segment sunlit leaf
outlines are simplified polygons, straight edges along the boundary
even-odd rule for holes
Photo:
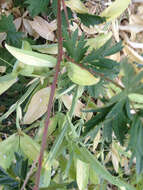
[[[86,13],[88,13],[88,10],[83,3],[79,0],[67,0],[69,1],[65,1],[66,6],[67,6],[73,10],[74,11],[78,13],[83,13],[81,14]]]
[[[79,85],[86,86],[93,85],[99,82],[99,78],[95,78],[90,72],[83,68],[82,68],[79,66],[73,63],[69,62],[67,64],[68,71],[68,75],[71,80],[75,83]]]
[[[102,178],[105,179],[110,182],[110,183],[115,185],[119,187],[119,188],[123,187],[127,190],[135,190],[135,188],[127,183],[121,180],[117,177],[112,176],[102,164],[101,166],[101,164],[97,159],[96,161],[96,157],[89,152],[85,147],[79,147],[75,144],[72,144],[72,145],[74,149],[74,153],[75,151],[76,156],[84,162],[87,162],[91,168],[92,168],[95,173],[96,171],[96,175],[98,175]]]
[[[110,32],[106,34],[100,34],[95,37],[96,38],[91,38],[87,39],[87,41],[86,45],[90,46],[89,47],[90,52],[94,47],[95,50],[100,48],[102,46],[111,38],[112,34],[112,32]]]
[[[56,58],[53,57],[48,55],[37,53],[32,51],[28,51],[26,50],[20,49],[10,46],[6,44],[7,45],[5,45],[8,51],[20,61],[23,63],[30,65],[44,67],[54,67],[56,63]]]
[[[3,93],[8,89],[16,82],[18,81],[17,75],[15,74],[8,74],[6,75],[5,75],[1,77],[0,78],[0,95]]]
[[[139,103],[143,103],[143,95],[142,94],[132,93],[128,95],[129,99],[134,102]]]
[[[102,17],[106,17],[108,22],[109,21],[110,21],[116,18],[122,14],[128,6],[130,4],[131,0],[117,0],[111,4],[108,8],[104,10],[101,14]]]
[[[89,167],[88,163],[86,163],[78,159],[77,158],[76,167],[76,178],[79,189],[80,190],[85,190],[87,187],[89,176]]]
[[[0,143],[0,166],[5,169],[9,168],[11,164],[14,159],[15,155],[14,157],[14,152],[17,152],[18,150],[19,143],[19,139],[17,134],[14,134],[12,135],[5,140],[1,142]]]
[[[58,45],[56,44],[45,44],[43,45],[34,45],[30,46],[33,47],[31,48],[42,53],[53,54],[57,54],[58,52]]]

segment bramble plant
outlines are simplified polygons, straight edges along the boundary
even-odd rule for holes
[[[70,26],[73,25],[76,16],[78,20],[78,24],[88,27],[110,22],[120,16],[129,5],[130,0],[122,1],[117,0],[113,3],[99,15],[90,14],[82,1],[78,0],[55,0],[51,1],[47,0],[42,1],[26,0],[21,2],[21,8],[26,8],[32,18],[47,11],[47,6],[51,11],[51,20],[57,18],[57,43],[51,44],[44,44],[38,45],[28,38],[24,38],[22,32],[17,32],[15,26],[12,21],[14,16],[2,15],[0,19],[0,32],[4,32],[7,34],[5,46],[5,51],[11,59],[6,61],[4,57],[0,57],[1,62],[9,65],[8,69],[8,73],[0,77],[0,95],[2,97],[14,87],[19,93],[18,99],[8,103],[9,108],[0,115],[0,130],[4,134],[11,116],[15,117],[13,129],[8,137],[0,143],[0,189],[5,190],[24,190],[77,189],[81,190],[90,189],[106,189],[115,186],[120,189],[133,190],[142,187],[143,159],[143,125],[142,121],[143,113],[143,70],[137,70],[137,64],[130,63],[125,57],[119,61],[112,59],[112,55],[116,55],[121,52],[124,46],[121,40],[116,43],[112,37],[112,33],[100,34],[94,39],[87,38],[87,35],[79,28],[72,31]],[[124,174],[124,160],[133,172],[133,177],[129,178],[127,172]],[[109,161],[112,153],[112,162]],[[139,180],[136,183],[136,174]],[[14,1],[15,5],[19,2]],[[134,166],[136,163],[136,172]]]

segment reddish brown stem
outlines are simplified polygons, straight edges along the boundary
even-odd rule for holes
[[[62,3],[64,11],[67,24],[68,28],[69,36],[71,36],[70,27],[68,16],[67,8],[65,4],[65,2],[66,1],[62,0]]]
[[[53,104],[54,95],[55,93],[56,85],[58,78],[58,74],[60,70],[60,65],[62,58],[63,51],[62,34],[62,27],[61,10],[61,0],[58,0],[57,17],[57,26],[58,30],[57,34],[58,38],[58,53],[57,64],[55,68],[55,73],[53,82],[51,88],[50,96],[48,106],[47,113],[47,117],[45,121],[45,126],[42,139],[42,142],[40,154],[38,162],[38,169],[36,174],[35,185],[33,189],[34,190],[38,190],[39,188],[40,177],[42,166],[43,157],[45,148],[46,148],[47,134],[49,124],[50,120],[50,116]]]

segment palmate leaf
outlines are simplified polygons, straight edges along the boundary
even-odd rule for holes
[[[97,112],[96,116],[93,117],[86,123],[85,124],[86,127],[84,132],[83,135],[86,135],[87,133],[88,132],[94,128],[95,126],[104,121],[104,120],[106,116],[109,112],[113,106],[112,104],[111,106],[107,107],[105,107],[94,110],[94,112]]]
[[[81,36],[79,40],[78,39],[78,29],[76,30],[72,33],[71,38],[68,34],[66,30],[63,30],[63,37],[65,38],[65,42],[64,40],[63,44],[67,51],[70,57],[71,56],[74,60],[74,61],[78,63],[79,62],[82,60],[88,48],[89,47],[85,46],[86,42],[84,34]]]
[[[130,63],[128,63],[127,59],[124,59],[121,63],[121,70],[123,71],[122,82],[128,91],[128,93],[134,94],[138,94],[137,97],[138,100],[139,94],[143,94],[143,85],[142,81],[143,75],[143,71],[137,72],[136,68],[134,67],[136,66]],[[131,99],[132,97],[132,95],[128,95],[130,96]]]
[[[142,152],[143,142],[142,138],[143,136],[143,125],[141,119],[143,118],[141,118],[137,115],[135,115],[131,126],[130,135],[130,140],[128,146],[128,150],[129,148],[132,152],[132,158],[135,157],[136,157],[136,169],[138,174],[143,173],[143,150]]]
[[[85,130],[86,131],[82,134],[85,135],[91,130],[102,122],[103,126],[103,135],[106,141],[111,142],[112,138],[112,132],[113,130],[115,134],[120,143],[123,144],[124,142],[125,136],[128,130],[127,125],[128,122],[131,117],[128,112],[129,106],[130,105],[127,105],[129,100],[128,100],[127,96],[124,97],[120,96],[122,97],[120,101],[117,100],[113,103],[109,104],[109,106],[107,106],[95,110],[93,111],[98,113],[88,121],[85,125],[86,126]]]
[[[106,21],[106,18],[105,17],[101,17],[96,15],[92,15],[87,13],[83,14],[79,14],[79,12],[77,15],[80,19],[83,24],[88,27],[91,26],[97,25],[102,23]]]
[[[44,12],[45,11],[48,4],[49,4],[50,0],[35,0],[37,1],[33,0],[26,0],[26,2],[24,3],[28,4],[28,9],[30,13],[31,16],[33,17],[39,14],[40,13]]]
[[[0,21],[0,32],[6,32],[7,36],[6,41],[7,39],[7,42],[13,45],[19,46],[20,44],[20,42],[22,37],[22,33],[20,32],[18,32],[17,33],[16,28],[13,22],[13,17],[14,16],[10,15],[7,17],[2,15]]]
[[[126,112],[126,101],[128,101],[128,100],[125,96],[124,98],[120,100],[120,101],[116,103],[107,115],[105,119],[105,123],[106,123],[106,120],[109,120],[110,125],[104,124],[106,125],[103,127],[107,127],[111,132],[111,128],[110,130],[109,125],[113,130],[117,138],[122,145],[124,142],[126,132],[127,134],[128,128],[127,129],[128,118]],[[107,129],[106,128],[107,135],[105,132],[104,134],[106,138],[111,140],[112,136],[110,135],[113,133],[108,133]]]
[[[115,45],[111,46],[112,39],[109,39],[102,47],[96,50],[93,49],[92,52],[87,55],[82,61],[83,64],[86,64],[87,68],[89,68],[96,72],[98,72],[104,74],[104,76],[111,78],[112,78],[116,77],[119,72],[120,68],[120,63],[117,62],[113,60],[106,58],[105,56],[111,55],[116,53],[122,49],[122,43],[120,42]]]

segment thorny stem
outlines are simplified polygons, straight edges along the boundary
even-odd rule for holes
[[[41,149],[39,158],[38,163],[38,169],[36,174],[35,185],[33,189],[34,190],[38,190],[39,188],[40,177],[42,166],[42,162],[45,148],[46,148],[47,133],[50,120],[50,115],[52,108],[53,102],[56,86],[57,81],[58,77],[58,74],[60,70],[60,65],[62,58],[63,50],[62,33],[62,27],[61,10],[61,0],[58,0],[57,17],[57,26],[58,30],[57,34],[58,38],[58,53],[57,64],[55,68],[56,71],[55,72],[54,79],[51,88],[50,96],[48,106],[47,113],[47,117],[45,121],[45,127],[43,133]]]
[[[105,77],[103,73],[99,73],[95,71],[87,69],[88,68],[84,68],[82,64],[76,63],[73,59],[69,57],[65,54],[64,53],[65,58],[69,61],[79,66],[84,69],[89,71],[90,73],[95,74],[99,76],[105,80],[112,83],[113,84],[118,87],[122,90],[124,90],[124,87],[119,84],[116,82],[106,77]]]

